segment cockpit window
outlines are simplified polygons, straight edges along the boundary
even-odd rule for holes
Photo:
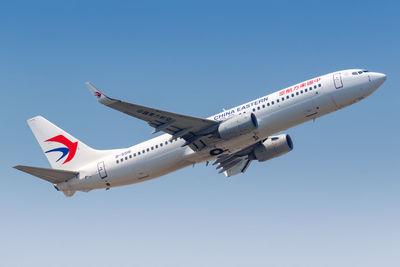
[[[359,75],[370,71],[366,70],[359,70],[361,71],[352,72],[352,75]]]

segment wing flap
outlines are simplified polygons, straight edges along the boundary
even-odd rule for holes
[[[254,158],[253,152],[254,148],[258,143],[255,143],[243,149],[233,153],[220,156],[214,161],[213,165],[217,165],[216,169],[219,170],[219,173],[224,173],[225,176],[228,177],[241,173],[245,172]]]
[[[248,159],[244,159],[240,161],[233,166],[228,169],[224,171],[225,176],[228,177],[241,173],[244,173],[247,169],[249,166],[251,162],[252,161]]]
[[[220,169],[218,173],[224,173],[226,177],[229,177],[240,173],[244,173],[247,169],[250,164],[251,160],[248,155],[244,156],[234,156],[226,160],[219,163],[218,162],[217,170]]]
[[[78,172],[60,170],[45,168],[34,167],[21,165],[17,165],[17,166],[12,167],[16,169],[32,175],[49,182],[55,184],[68,180],[78,175],[80,173]]]

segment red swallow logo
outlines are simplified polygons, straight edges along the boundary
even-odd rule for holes
[[[79,142],[72,142],[68,139],[62,135],[58,135],[45,141],[46,142],[56,142],[64,145],[67,147],[62,147],[50,150],[45,152],[45,153],[56,152],[61,152],[63,153],[60,158],[55,162],[57,162],[63,158],[68,154],[68,156],[64,162],[61,164],[64,164],[70,161],[74,158],[77,149],[78,143]]]

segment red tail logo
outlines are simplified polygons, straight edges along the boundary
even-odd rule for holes
[[[50,150],[45,152],[45,153],[56,152],[61,152],[63,153],[60,158],[55,162],[57,162],[63,158],[68,154],[68,156],[64,162],[61,164],[64,164],[70,161],[74,158],[77,149],[78,143],[79,142],[72,142],[68,139],[62,135],[58,135],[45,141],[46,142],[56,142],[64,145],[67,147],[62,147]]]

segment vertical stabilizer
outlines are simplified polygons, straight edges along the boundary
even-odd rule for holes
[[[30,119],[27,122],[48,160],[52,168],[56,169],[74,171],[89,163],[106,155],[107,151],[96,150],[86,145],[71,135],[64,131],[41,116],[37,116]]]

